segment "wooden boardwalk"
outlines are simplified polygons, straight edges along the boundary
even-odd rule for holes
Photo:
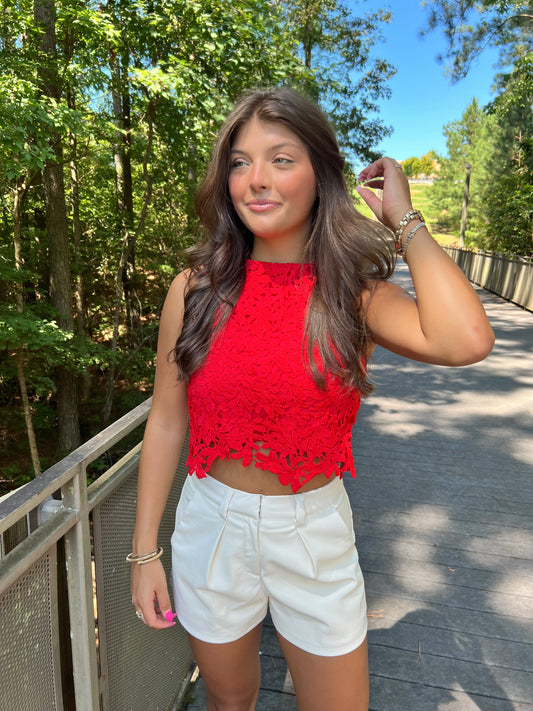
[[[362,406],[354,437],[357,480],[344,480],[353,506],[358,548],[366,582],[369,620],[370,710],[376,711],[533,711],[533,483],[533,315],[488,293],[480,292],[498,340],[492,355],[482,363],[456,370],[410,362],[380,349],[376,353],[371,371],[377,387],[372,397]],[[296,711],[291,681],[270,624],[265,625],[262,641],[262,688],[256,711]],[[195,699],[188,711],[205,710],[204,690],[200,679],[193,687]],[[408,286],[408,270],[400,264],[394,279]]]

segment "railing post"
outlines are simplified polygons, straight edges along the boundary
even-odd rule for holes
[[[98,711],[100,706],[97,663],[90,536],[85,463],[80,463],[77,467],[77,473],[63,491],[63,502],[65,507],[75,510],[78,514],[77,524],[65,535],[65,541],[72,651],[73,671],[76,702],[76,711]]]

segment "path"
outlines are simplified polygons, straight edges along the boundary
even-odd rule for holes
[[[366,581],[369,618],[369,653],[372,711],[533,711],[533,511],[533,315],[488,293],[479,291],[498,339],[492,354],[485,362],[464,368],[451,369],[410,362],[378,348],[371,371],[377,387],[372,397],[362,406],[354,438],[357,480],[344,479],[353,507],[359,553]],[[291,681],[271,627],[265,624],[261,648],[263,677],[257,711],[297,711]],[[188,711],[205,710],[204,690],[200,680],[193,688],[195,699]],[[399,265],[394,279],[408,287],[406,266]]]

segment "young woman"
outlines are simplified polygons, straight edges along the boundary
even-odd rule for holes
[[[132,562],[132,598],[139,618],[154,629],[171,626],[173,615],[156,535],[188,426],[190,430],[189,476],[179,503],[172,542],[174,601],[207,687],[209,711],[252,711],[261,681],[258,650],[262,620],[269,608],[289,667],[300,711],[363,711],[369,707],[364,586],[355,547],[351,510],[342,482],[342,472],[354,473],[350,438],[361,396],[371,393],[366,364],[376,344],[418,361],[456,366],[477,362],[491,352],[493,335],[480,302],[464,275],[430,236],[420,213],[412,209],[408,182],[397,161],[382,157],[361,172],[359,192],[379,220],[364,219],[354,208],[343,178],[343,162],[332,130],[321,111],[293,90],[254,91],[240,101],[222,128],[196,205],[207,237],[192,255],[190,269],[176,277],[170,288],[161,317],[154,395],[142,450]],[[394,243],[409,265],[417,300],[389,281],[395,263]],[[381,199],[369,188],[382,187]]]

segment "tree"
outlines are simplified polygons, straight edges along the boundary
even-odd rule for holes
[[[181,267],[181,253],[200,233],[192,202],[221,122],[239,95],[250,87],[286,84],[301,88],[318,98],[334,118],[344,147],[368,156],[384,127],[371,117],[386,89],[390,66],[371,59],[370,51],[388,15],[377,12],[355,19],[335,0],[296,5],[280,0],[103,0],[18,0],[0,0],[0,273],[5,287],[0,293],[0,348],[10,356],[2,362],[0,408],[11,417],[24,389],[18,365],[22,365],[27,397],[25,412],[33,417],[40,451],[50,456],[50,437],[58,412],[62,420],[77,406],[83,416],[83,436],[102,428],[103,392],[108,381],[108,411],[119,414],[141,399],[151,383],[157,316],[170,280]],[[296,11],[306,11],[321,33],[297,36]],[[72,385],[65,387],[59,373],[69,371]],[[61,393],[68,391],[72,400],[64,407]],[[84,384],[75,398],[76,382],[83,378]]]
[[[509,48],[518,46],[525,47],[526,53],[532,51],[533,4],[527,0],[425,0],[424,4],[428,12],[427,28],[422,32],[427,33],[438,27],[443,28],[447,42],[447,52],[439,58],[446,63],[453,82],[466,76],[474,60],[489,46],[501,47],[502,59],[509,63]]]
[[[440,222],[442,227],[457,232],[460,226],[464,184],[467,164],[471,166],[471,176],[467,243],[473,244],[480,233],[487,228],[486,208],[484,202],[486,186],[490,177],[488,159],[495,149],[499,139],[499,130],[495,118],[488,116],[475,99],[464,111],[460,120],[451,122],[444,127],[448,157],[440,159],[441,167],[439,176],[431,188],[431,198],[434,204],[441,212]]]
[[[498,123],[501,138],[489,160],[489,176],[486,199],[487,217],[490,228],[484,232],[484,245],[487,249],[503,251],[513,254],[524,255],[533,255],[533,54],[516,62],[511,72],[501,79],[503,90],[487,108],[488,112]]]
[[[306,67],[313,70],[316,82],[316,93],[315,98],[319,100],[332,119],[337,131],[341,145],[351,156],[367,160],[374,160],[378,155],[374,147],[381,138],[390,134],[391,130],[377,117],[380,100],[391,95],[387,83],[396,71],[392,65],[384,59],[371,59],[371,49],[381,39],[380,24],[390,22],[391,12],[379,10],[357,17],[343,4],[335,0],[296,0],[284,5],[288,23],[298,40]]]
[[[67,219],[63,166],[63,137],[57,130],[50,135],[50,145],[54,156],[46,160],[42,174],[45,199],[46,226],[49,240],[50,280],[50,294],[52,303],[57,310],[59,327],[69,332],[74,332],[74,321],[72,307],[72,287],[71,283],[69,233]],[[59,103],[61,96],[60,72],[57,62],[56,31],[56,14],[54,0],[35,0],[34,9],[34,17],[36,26],[41,35],[40,47],[41,59],[38,71],[42,93],[52,102]],[[57,387],[58,419],[58,452],[62,457],[81,443],[79,426],[78,405],[76,376],[65,364],[57,367],[56,379]]]
[[[51,418],[59,413],[64,422],[63,391],[77,404],[75,380],[91,375],[94,398],[103,370],[110,375],[111,390],[119,378],[136,390],[149,380],[155,342],[155,318],[170,279],[179,268],[178,252],[195,238],[196,228],[192,199],[218,127],[231,104],[252,81],[262,84],[312,82],[278,9],[267,0],[233,0],[228,4],[210,0],[158,0],[149,4],[135,0],[98,3],[75,0],[23,0],[16,4],[0,1],[0,270],[4,287],[0,295],[0,347],[11,356],[1,363],[2,413],[11,413],[18,376],[26,416],[39,411],[37,431],[46,422],[50,441]],[[126,188],[116,177],[114,158],[118,154],[129,171]],[[73,373],[71,386],[64,389],[61,371]],[[141,321],[146,332],[135,339],[135,321]],[[131,318],[134,304],[138,318]]]
[[[473,60],[489,45],[500,48],[500,67],[495,79],[496,98],[486,107],[493,133],[485,138],[490,149],[483,157],[483,181],[473,170],[472,179],[476,179],[478,200],[483,202],[483,220],[479,211],[477,223],[477,244],[485,248],[517,254],[531,254],[533,250],[533,212],[531,208],[533,192],[533,6],[531,1],[509,0],[460,0],[454,3],[447,0],[431,0],[425,4],[429,10],[427,32],[439,26],[444,29],[448,44],[445,56],[452,81],[457,81],[467,74]]]
[[[437,161],[437,155],[433,150],[421,157],[411,157],[402,162],[402,169],[406,176],[412,178],[420,176],[428,177],[435,174],[435,164]]]

